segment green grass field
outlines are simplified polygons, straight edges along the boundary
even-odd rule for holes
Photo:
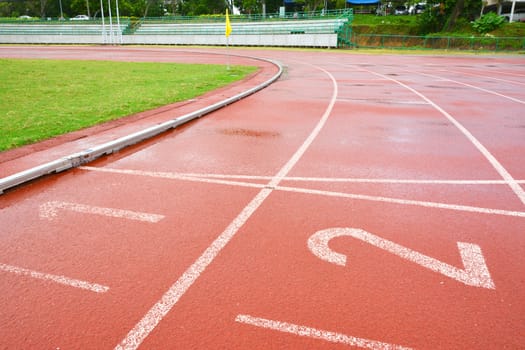
[[[226,66],[216,65],[161,63],[148,63],[96,61],[30,60],[0,59],[0,151],[36,142],[62,134],[175,102],[190,99],[209,91],[241,79],[255,71],[257,67],[232,66],[228,70]]]

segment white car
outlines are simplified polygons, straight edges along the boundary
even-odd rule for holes
[[[90,18],[86,15],[78,15],[74,17],[69,20],[89,20]]]
[[[524,22],[525,20],[525,8],[521,9],[515,9],[513,16],[513,22]],[[511,14],[510,12],[508,13],[503,13],[500,15],[504,17],[506,21],[510,21]]]

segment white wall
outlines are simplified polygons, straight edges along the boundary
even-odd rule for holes
[[[231,35],[229,38],[229,45],[234,46],[275,46],[298,47],[337,47],[337,34],[297,34]],[[100,35],[67,35],[35,34],[31,35],[25,34],[0,34],[0,43],[41,44],[87,44],[120,43],[120,37],[114,34],[113,41],[106,35],[106,40]],[[142,44],[146,45],[150,44],[187,45],[226,45],[226,37],[223,35],[179,35],[145,34],[143,35],[122,35],[122,44]]]

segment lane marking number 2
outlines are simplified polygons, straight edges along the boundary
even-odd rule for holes
[[[329,241],[334,238],[343,236],[347,236],[355,238],[433,271],[453,279],[470,286],[491,289],[495,289],[495,285],[491,277],[486,264],[480,247],[475,244],[459,242],[457,244],[464,267],[465,268],[461,269],[415,251],[388,240],[382,238],[364,230],[355,228],[329,228],[315,233],[308,240],[308,246],[310,250],[314,255],[327,262],[344,267],[347,259],[346,255],[332,251],[329,247]]]

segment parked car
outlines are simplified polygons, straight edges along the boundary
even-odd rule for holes
[[[409,12],[411,14],[419,14],[424,12],[426,8],[426,4],[422,3],[418,3],[410,7]]]
[[[32,17],[27,15],[23,15],[18,17],[20,19],[32,19]]]
[[[74,17],[69,20],[89,20],[90,18],[86,15],[78,15]]]
[[[402,5],[395,7],[394,11],[394,15],[408,15],[408,10],[406,6]]]
[[[415,13],[418,14],[423,13],[425,11],[426,7],[426,5],[424,4],[417,4],[415,7]]]
[[[523,9],[515,9],[513,16],[513,22],[525,22],[525,8],[521,8]],[[510,12],[508,13],[502,13],[501,16],[503,16],[508,23],[510,20],[511,14]]]

